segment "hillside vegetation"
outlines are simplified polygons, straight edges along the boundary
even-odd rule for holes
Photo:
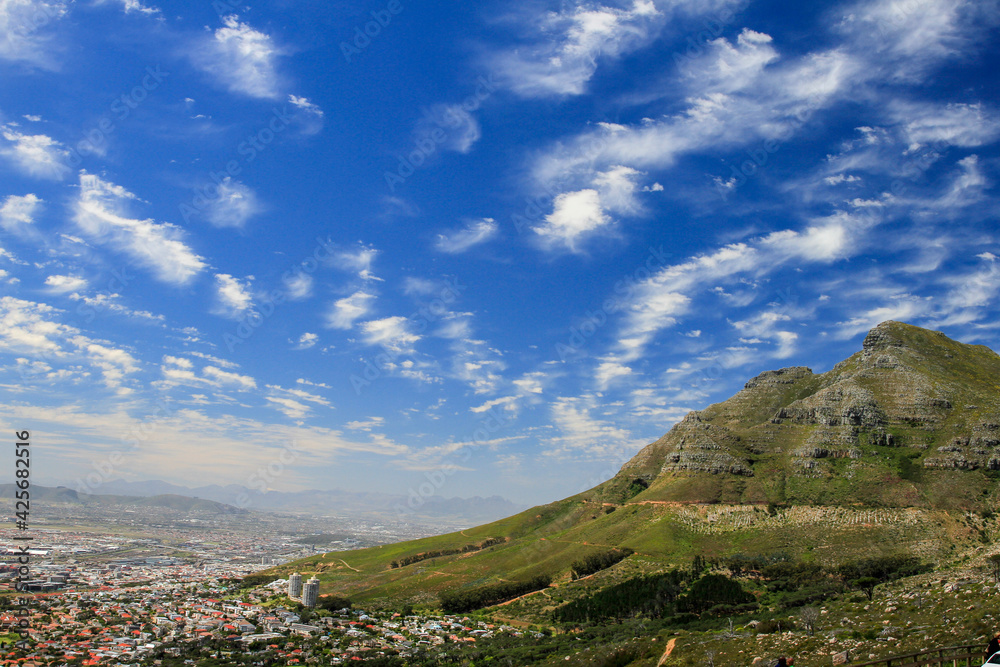
[[[800,366],[760,374],[731,399],[689,414],[663,437],[642,450],[610,480],[586,492],[473,529],[388,546],[316,556],[269,571],[274,578],[296,571],[320,576],[322,593],[345,595],[360,604],[386,608],[404,604],[440,609],[441,597],[499,583],[552,579],[551,587],[524,597],[525,605],[537,599],[549,611],[572,590],[613,585],[634,577],[658,575],[697,556],[714,559],[781,552],[796,562],[835,568],[849,561],[905,553],[931,564],[995,540],[1000,454],[1000,357],[986,347],[961,344],[939,333],[891,321],[872,329],[859,352],[822,375]],[[608,564],[581,577],[574,564]],[[521,601],[504,608],[513,612],[523,606]]]

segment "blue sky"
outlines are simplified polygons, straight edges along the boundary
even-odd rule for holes
[[[715,0],[467,3],[206,1],[159,4],[136,0],[0,0],[0,422],[35,435],[35,480],[98,491],[103,480],[159,478],[181,484],[252,483],[280,490],[329,488],[467,496],[499,494],[524,504],[554,500],[600,482],[688,411],[727,398],[760,371],[800,364],[820,372],[857,350],[867,329],[888,318],[942,330],[960,340],[998,347],[998,63],[1000,8],[995,1],[887,0],[814,4]]]

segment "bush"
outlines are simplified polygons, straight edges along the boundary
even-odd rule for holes
[[[551,577],[542,575],[523,582],[505,582],[482,586],[462,591],[445,592],[441,594],[440,599],[441,609],[447,613],[461,613],[490,606],[516,598],[531,592],[543,589],[549,586],[551,582]]]
[[[744,590],[738,582],[723,575],[715,574],[706,574],[693,583],[686,594],[677,599],[677,609],[683,612],[700,613],[717,605],[739,605],[755,602],[754,596]]]
[[[668,616],[673,610],[673,603],[681,591],[681,586],[687,579],[687,573],[677,570],[672,570],[666,573],[637,577],[608,587],[595,593],[573,601],[553,611],[554,620],[564,622],[595,622],[608,619],[621,619],[637,616],[657,618]]]
[[[629,548],[616,548],[602,553],[594,554],[588,556],[571,564],[571,568],[574,579],[592,574],[610,567],[623,560],[635,552]]]

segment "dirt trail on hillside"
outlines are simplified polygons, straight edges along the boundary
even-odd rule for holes
[[[642,501],[638,501],[630,503],[626,503],[626,505],[632,504],[655,505],[677,506],[681,506],[702,504],[704,503],[698,503],[675,501],[665,501],[646,500]]]
[[[348,568],[356,572],[361,573],[361,570],[359,570],[351,566],[345,561],[342,559],[340,559],[340,563],[341,562]]]
[[[657,664],[656,667],[661,667],[665,662],[672,652],[675,646],[676,642],[676,638],[671,638],[667,644],[664,652]]]
[[[510,600],[498,604],[495,606],[500,607],[505,606],[512,603],[535,594],[544,592],[547,589],[542,589],[530,592],[526,594]]]

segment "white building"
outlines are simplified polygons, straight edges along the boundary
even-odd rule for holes
[[[295,599],[301,597],[302,591],[302,578],[300,573],[293,573],[289,579],[288,586],[288,597]]]
[[[314,575],[305,585],[302,599],[302,603],[307,607],[312,608],[316,606],[320,583],[317,577]]]

